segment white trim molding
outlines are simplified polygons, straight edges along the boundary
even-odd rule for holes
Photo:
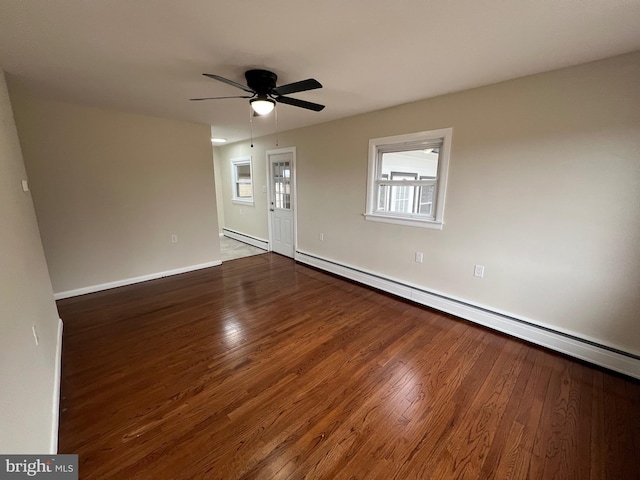
[[[231,165],[232,197],[232,203],[243,205],[254,205],[254,184],[253,179],[252,158],[250,155],[245,157],[231,158],[230,161]],[[251,186],[251,197],[247,198],[239,197],[237,187],[241,183],[238,174],[238,166],[246,166],[249,165],[249,183]]]
[[[586,339],[571,332],[562,331],[529,319],[523,318],[440,293],[430,291],[378,274],[366,271],[300,251],[296,251],[295,261],[317,268],[377,289],[484,326],[535,344],[635,378],[640,380],[640,357],[617,348],[605,345],[595,340]]]
[[[84,287],[72,290],[54,293],[54,299],[58,300],[82,295],[110,289],[165,277],[189,272],[220,265],[222,264],[221,260],[217,260],[201,264],[188,266],[176,269],[120,280],[112,282]]]
[[[52,405],[52,419],[50,445],[50,454],[57,454],[58,447],[59,429],[60,402],[61,386],[62,351],[63,331],[63,321],[59,317],[56,344],[54,379]]]
[[[442,230],[444,222],[444,212],[448,172],[452,140],[453,128],[448,128],[370,139],[369,144],[367,179],[367,193],[365,219],[371,221]],[[383,155],[390,154],[400,154],[410,151],[416,151],[438,147],[440,151],[437,162],[437,171],[435,177],[420,177],[416,171],[414,180],[406,178],[394,181],[393,174],[383,181]],[[392,189],[394,185],[400,187],[422,188],[431,185],[434,189],[433,208],[430,215],[424,215],[412,210],[413,213],[392,212],[387,207],[380,209],[380,187],[384,185]],[[417,208],[417,203],[412,207]]]
[[[403,218],[399,216],[375,214],[363,214],[364,218],[369,221],[385,223],[392,223],[402,225],[433,229],[442,230],[443,228],[443,222],[416,220],[409,218]]]
[[[269,245],[269,241],[263,239],[239,232],[225,228],[223,228],[223,236],[225,236],[267,251],[270,251]]]

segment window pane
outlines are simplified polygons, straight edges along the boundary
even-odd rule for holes
[[[245,179],[251,179],[250,166],[248,165],[237,165],[236,168],[237,174],[237,178],[238,180]]]
[[[240,198],[249,198],[252,196],[252,192],[251,183],[238,183],[237,186],[236,196]]]
[[[380,166],[378,173],[378,179],[390,178],[393,180],[408,179],[425,178],[433,179],[437,177],[439,152],[440,148],[430,148],[396,152],[382,152]]]
[[[433,211],[433,201],[434,185],[418,187],[420,192],[419,195],[419,200],[418,213],[421,214],[431,216]]]
[[[389,211],[396,213],[412,213],[413,195],[414,187],[404,186],[391,186],[391,199]]]
[[[380,185],[378,195],[378,210],[384,211],[388,211],[389,207],[388,205],[389,199],[389,186],[385,185]]]

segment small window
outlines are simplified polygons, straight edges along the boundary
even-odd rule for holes
[[[452,132],[451,128],[447,129],[373,139],[369,143],[369,162],[366,219],[370,220],[431,228],[442,229],[447,175]]]
[[[253,187],[252,180],[251,157],[245,157],[241,158],[231,159],[232,170],[233,202],[248,203],[253,204]]]

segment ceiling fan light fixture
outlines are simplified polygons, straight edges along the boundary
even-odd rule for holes
[[[256,114],[261,115],[266,115],[272,112],[275,106],[275,101],[271,99],[258,97],[258,98],[250,100],[251,107]]]

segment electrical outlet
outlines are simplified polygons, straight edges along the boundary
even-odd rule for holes
[[[474,276],[481,278],[485,277],[484,276],[484,268],[486,268],[482,265],[475,265],[474,270]]]
[[[171,243],[178,243],[178,236],[176,234],[172,234],[174,235],[171,235]]]
[[[423,261],[423,253],[421,252],[415,252],[415,262],[420,263],[424,262]]]

